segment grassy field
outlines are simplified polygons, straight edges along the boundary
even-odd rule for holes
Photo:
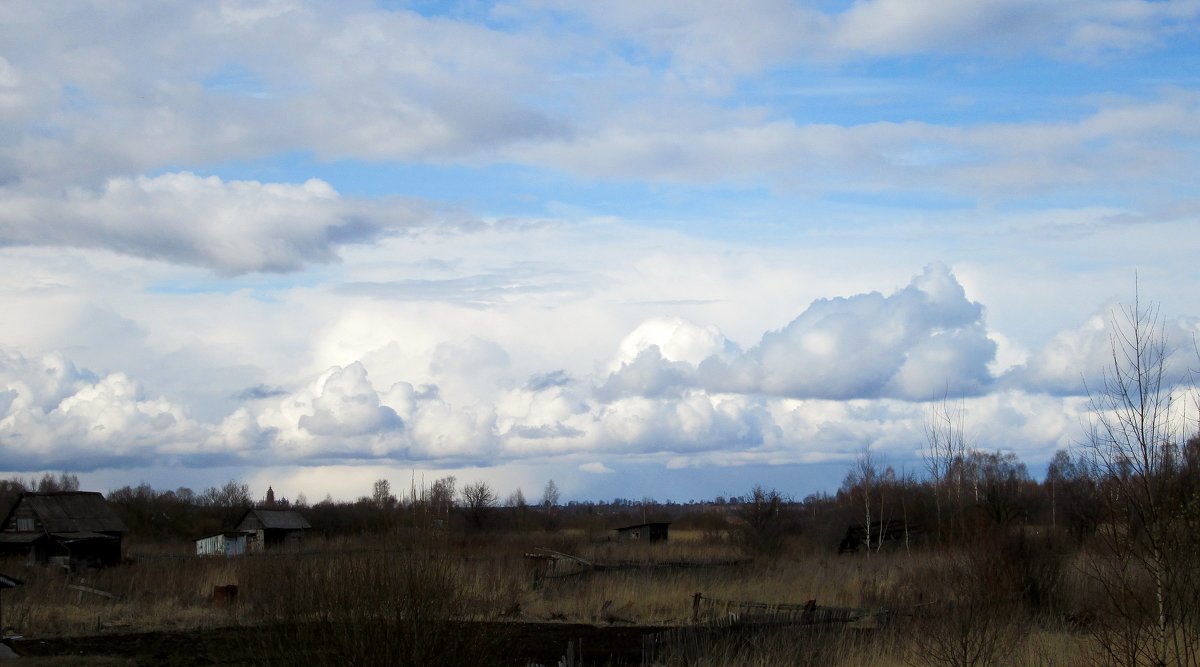
[[[78,574],[5,562],[3,571],[26,580],[25,586],[3,593],[5,634],[21,634],[26,642],[55,638],[142,633],[216,633],[219,628],[258,628],[250,647],[239,654],[247,663],[311,664],[400,664],[492,664],[507,639],[499,627],[581,624],[609,627],[670,628],[692,624],[694,595],[733,601],[794,604],[816,599],[818,606],[893,610],[895,614],[843,626],[773,629],[701,637],[689,651],[659,657],[662,664],[725,665],[827,664],[832,665],[1076,665],[1101,661],[1086,620],[1090,593],[1077,562],[1003,563],[996,554],[902,551],[838,556],[792,549],[769,559],[748,559],[717,535],[680,533],[663,545],[620,544],[567,534],[489,535],[467,539],[443,535],[306,543],[304,551],[228,559],[185,556],[174,549],[131,544],[129,564]],[[570,562],[548,574],[545,561],[525,557],[542,546],[595,563],[622,563],[627,569],[588,571]],[[214,605],[214,586],[238,586],[236,603]],[[726,564],[693,568],[645,567],[677,561]],[[488,631],[465,632],[463,623],[485,623]],[[1045,587],[1036,601],[1030,598],[1031,583]],[[611,653],[588,664],[616,662]],[[81,585],[116,597],[80,590]]]

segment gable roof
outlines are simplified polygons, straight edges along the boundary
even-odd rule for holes
[[[298,513],[293,510],[271,510],[249,509],[237,523],[239,527],[251,517],[256,518],[262,529],[275,530],[299,530],[310,529],[311,525]]]
[[[656,527],[665,527],[670,525],[670,522],[647,522],[645,523],[641,523],[615,528],[613,529],[619,532],[641,528]]]
[[[97,492],[54,492],[50,493],[23,493],[4,521],[6,526],[14,513],[23,505],[29,508],[41,523],[44,531],[48,533],[113,532],[127,532],[127,528],[112,510],[102,494]]]

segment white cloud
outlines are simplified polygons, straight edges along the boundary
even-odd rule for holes
[[[987,336],[981,304],[969,301],[961,287],[945,265],[931,265],[907,287],[888,297],[875,293],[815,302],[782,330],[765,333],[760,343],[740,355],[725,344],[710,343],[706,348],[720,351],[695,365],[666,358],[644,330],[626,341],[621,353],[625,358],[640,347],[638,355],[611,373],[600,390],[600,396],[663,396],[689,386],[702,386],[714,392],[839,399],[893,397],[924,401],[944,393],[974,395],[984,392],[993,380],[988,368],[995,356],[996,344]],[[675,327],[669,333],[684,330],[684,341],[696,340],[695,327]],[[657,338],[668,345],[673,338],[661,335]]]
[[[565,126],[521,98],[538,92],[547,50],[536,38],[452,20],[426,18],[407,10],[387,11],[351,3],[334,6],[297,2],[279,11],[237,10],[209,5],[82,7],[63,12],[36,2],[9,8],[0,36],[9,47],[5,81],[13,88],[20,120],[43,130],[25,132],[23,141],[0,143],[0,182],[16,178],[35,183],[97,183],[116,174],[142,173],[169,164],[190,164],[259,157],[303,147],[328,158],[440,158],[475,154],[479,149],[566,132]]]
[[[775,186],[860,191],[900,187],[976,192],[1046,191],[1058,185],[1098,181],[1120,187],[1136,174],[1139,184],[1174,175],[1175,146],[1146,127],[1183,132],[1198,125],[1194,106],[1169,97],[1147,108],[1172,113],[1110,125],[1098,135],[1088,135],[1093,122],[961,127],[908,123],[806,124],[787,120],[786,109],[730,103],[740,76],[818,59],[947,51],[1062,52],[1069,56],[1145,47],[1195,28],[1200,9],[1188,2],[1075,1],[1062,3],[992,1],[908,3],[890,0],[855,3],[844,12],[824,14],[777,0],[733,7],[720,2],[667,6],[625,1],[600,7],[534,2],[504,6],[513,27],[504,31],[465,21],[352,5],[290,4],[278,13],[184,5],[149,12],[138,6],[64,12],[34,2],[14,11],[0,37],[14,48],[0,64],[0,109],[18,115],[17,131],[0,145],[0,183],[19,181],[39,191],[74,186],[95,189],[114,178],[162,171],[166,165],[200,165],[310,151],[322,158],[481,164],[521,163],[608,178],[696,182],[770,183]],[[584,20],[545,21],[547,11]],[[1104,156],[1080,161],[1084,147]],[[667,66],[652,66],[658,54],[668,54]]]
[[[981,123],[967,127],[923,121],[808,124],[769,118],[750,118],[694,112],[648,114],[637,123],[602,122],[590,132],[514,148],[514,158],[524,162],[549,165],[591,177],[623,179],[636,178],[655,182],[765,184],[781,189],[821,193],[939,192],[965,197],[1009,200],[1054,193],[1062,188],[1099,187],[1144,201],[1148,194],[1184,184],[1179,169],[1193,162],[1192,140],[1200,135],[1200,99],[1189,92],[1169,91],[1152,100],[1106,101],[1092,111],[1066,120]]]
[[[17,469],[44,469],[57,467],[84,470],[96,467],[128,466],[146,458],[194,447],[203,437],[203,429],[190,419],[183,409],[163,398],[146,397],[137,382],[119,372],[98,375],[78,369],[60,354],[51,354],[34,360],[8,353],[0,353],[0,449],[9,465]]]
[[[616,357],[610,365],[610,370],[617,370],[623,365],[634,362],[639,355],[652,347],[656,349],[663,360],[670,362],[681,362],[696,365],[711,356],[729,356],[738,352],[737,347],[714,326],[700,326],[679,317],[657,317],[643,322],[620,343]]]
[[[961,53],[1018,56],[1031,52],[1072,59],[1148,49],[1194,25],[1200,12],[1195,3],[1187,0],[1168,2],[1113,0],[1074,0],[1052,3],[1029,0],[933,0],[916,4],[902,0],[858,0],[842,11],[823,11],[780,0],[757,0],[730,5],[722,2],[644,3],[631,0],[594,5],[528,0],[519,6],[536,10],[546,7],[582,18],[605,38],[630,40],[652,55],[668,58],[672,71],[686,78],[694,87],[713,86],[712,77],[723,83],[726,77],[760,71],[791,62],[854,61],[878,56]]]
[[[370,242],[385,232],[413,225],[417,216],[394,201],[385,216],[373,207],[341,199],[327,183],[314,179],[299,185],[235,181],[226,182],[215,176],[204,178],[185,172],[152,177],[110,179],[99,192],[75,188],[62,197],[29,195],[13,189],[0,190],[0,241],[9,244],[70,246],[106,248],[144,258],[207,266],[223,273],[296,270],[309,263],[333,261],[341,244]]]
[[[683,387],[669,394],[650,395],[645,391],[596,400],[589,384],[555,372],[467,405],[442,398],[436,386],[397,382],[380,391],[370,380],[366,366],[359,362],[331,368],[292,391],[252,399],[215,424],[198,423],[166,399],[146,399],[137,384],[119,372],[101,376],[78,370],[59,354],[34,362],[9,354],[0,383],[0,435],[12,466],[45,468],[48,462],[75,469],[180,461],[189,466],[221,466],[268,458],[282,465],[319,466],[340,463],[413,466],[528,461],[560,457],[582,458],[581,471],[599,473],[609,466],[587,460],[596,455],[659,459],[675,467],[820,462],[846,459],[866,441],[899,460],[914,461],[924,440],[925,402],[882,397],[797,399],[761,392],[719,393],[699,387]],[[1077,438],[1087,399],[1046,394],[1030,381],[1028,391],[1012,383],[963,400],[971,442],[984,449],[1014,449],[1023,455],[1042,457]],[[976,314],[944,271],[934,268],[909,285],[950,313],[961,309],[967,322]],[[919,342],[907,353],[938,369],[947,362]]]
[[[615,471],[601,462],[590,462],[579,465],[579,470],[589,473],[596,474],[613,474]]]
[[[359,362],[342,369],[333,369],[320,382],[320,393],[312,399],[312,413],[300,416],[298,424],[300,428],[318,436],[351,437],[402,429],[403,422],[392,408],[380,405],[379,396],[367,380],[366,370]]]
[[[1120,354],[1123,344],[1120,337],[1133,332],[1127,304],[1110,303],[1077,327],[1059,332],[1051,341],[1031,355],[1024,365],[1013,368],[1005,379],[1006,384],[1018,386],[1025,390],[1065,396],[1084,396],[1090,391],[1100,391],[1106,374],[1111,374],[1115,354]],[[1154,305],[1143,303],[1144,315],[1153,314],[1159,318],[1153,325],[1161,327],[1161,332],[1154,332],[1143,325],[1142,335],[1161,335],[1165,353],[1163,381],[1169,385],[1189,382],[1195,363],[1195,342],[1200,335],[1200,322],[1193,318],[1164,318]],[[1148,344],[1151,339],[1144,339],[1142,344]]]

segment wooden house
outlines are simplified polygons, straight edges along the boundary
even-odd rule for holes
[[[275,548],[297,548],[302,541],[304,533],[312,527],[298,512],[291,510],[275,510],[249,509],[234,527],[234,532],[248,533],[247,551],[254,552]]]
[[[32,562],[60,564],[69,567],[89,567],[115,565],[120,563],[122,555],[122,536],[128,529],[111,509],[102,494],[95,492],[54,492],[50,493],[23,493],[0,525],[0,555],[27,557]]]
[[[618,541],[642,541],[651,543],[663,541],[667,541],[669,537],[669,522],[651,522],[616,528],[618,536]]]

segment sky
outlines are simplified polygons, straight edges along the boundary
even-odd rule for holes
[[[200,489],[242,479],[257,494],[355,499],[382,477],[401,490],[448,475],[536,498],[551,478],[567,500],[627,498],[683,501],[743,494],[758,482],[797,497],[835,489],[863,447],[900,471],[919,472],[929,412],[947,401],[960,411],[973,447],[1016,452],[1035,472],[1058,449],[1083,442],[1089,400],[1110,356],[1111,312],[1137,296],[1158,307],[1178,379],[1199,366],[1193,342],[1200,329],[1200,3],[1195,0],[942,0],[606,2],[199,1],[182,3],[11,0],[0,5],[0,475],[70,471],[95,491],[133,484]]]

